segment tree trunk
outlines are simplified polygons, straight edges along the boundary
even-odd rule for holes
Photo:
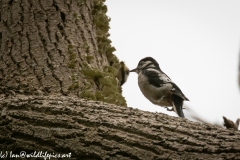
[[[63,95],[78,95],[79,97],[103,101],[126,106],[126,101],[122,96],[118,87],[115,75],[119,66],[119,61],[112,53],[115,49],[111,45],[111,41],[108,39],[109,19],[106,15],[107,9],[101,0],[42,0],[38,1],[34,0],[0,0],[1,17],[0,30],[0,93],[4,93],[8,92],[15,93],[41,95],[46,95],[56,93],[60,93]]]
[[[36,151],[38,156],[43,156],[45,152],[62,155],[66,153],[65,158],[80,159],[162,159],[240,159],[240,133],[232,130],[227,130],[209,125],[191,122],[186,119],[168,116],[163,114],[146,112],[126,107],[126,101],[122,96],[115,77],[119,64],[118,58],[111,53],[115,50],[109,39],[108,28],[109,19],[105,14],[107,9],[102,0],[0,0],[0,132],[0,159],[11,159],[16,157],[24,150],[29,156]]]
[[[182,118],[174,117],[159,113],[154,113],[142,111],[135,109],[118,106],[97,101],[89,101],[80,99],[76,97],[62,96],[29,96],[15,95],[17,96],[2,99],[0,103],[1,108],[0,141],[1,142],[0,149],[2,151],[8,150],[18,154],[22,151],[25,151],[29,154],[34,151],[46,151],[49,153],[71,154],[72,159],[140,159],[144,160],[157,159],[234,159],[240,159],[240,133],[235,131],[200,123],[192,122]]]

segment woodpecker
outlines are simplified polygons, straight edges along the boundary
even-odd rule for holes
[[[126,82],[129,75],[129,69],[122,60],[120,63],[120,66],[117,73],[117,76],[116,76],[119,82],[119,86],[121,86]]]
[[[132,72],[136,72],[138,75],[138,84],[141,91],[146,98],[151,102],[156,105],[162,106],[163,107],[167,107],[172,106],[177,115],[184,118],[184,114],[182,110],[183,100],[189,101],[189,99],[185,96],[177,85],[161,70],[158,63],[154,58],[150,57],[146,57],[146,58],[141,59],[138,64],[137,68],[129,71]]]

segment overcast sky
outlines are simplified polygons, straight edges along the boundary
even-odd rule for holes
[[[183,92],[191,101],[183,103],[190,108],[205,120],[211,123],[217,122],[221,125],[223,115],[234,121],[240,117],[240,91],[238,85],[238,66],[240,38],[240,0],[106,0],[105,4],[107,5],[108,9],[107,15],[111,18],[110,29],[112,44],[117,50],[115,53],[120,60],[125,62],[130,69],[136,68],[138,61],[145,57],[150,56],[156,59],[159,63],[162,70],[180,87]],[[177,116],[174,112],[170,112],[163,108],[152,104],[142,94],[138,86],[137,77],[137,73],[131,73],[127,82],[123,87],[123,93],[129,107],[138,108],[142,110],[162,112],[173,116]],[[186,118],[191,118],[185,109],[184,111]]]

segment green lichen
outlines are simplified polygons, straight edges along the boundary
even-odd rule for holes
[[[80,86],[78,82],[78,77],[77,79],[76,75],[72,74],[74,75],[71,75],[72,85],[70,85],[68,89],[69,91],[78,89],[79,87],[80,89]]]
[[[75,11],[73,14],[73,17],[77,18],[78,15]]]
[[[86,0],[78,0],[77,3],[78,6],[80,6],[86,3]]]
[[[76,63],[76,59],[77,55],[76,53],[71,53],[73,54],[70,54],[69,58],[71,63]]]
[[[76,90],[79,88],[80,88],[80,87],[77,76],[76,70],[73,70],[76,68],[77,60],[77,53],[74,52],[74,46],[71,44],[69,44],[68,47],[69,60],[68,65],[71,70],[72,70],[72,74],[71,77],[72,83],[68,88],[69,91]]]
[[[81,87],[79,85],[78,83],[74,83],[70,86],[69,86],[68,90],[75,90]]]
[[[106,86],[103,92],[99,91],[98,90],[95,94],[96,100],[105,102],[119,105],[124,106],[126,106],[126,102],[124,98],[123,99],[122,95],[116,92],[111,91],[111,88],[108,88]]]
[[[114,75],[114,78],[111,79],[111,81],[114,86],[118,86],[118,81]]]
[[[69,59],[71,60],[76,59],[76,54],[72,52],[74,51],[70,50],[68,51],[69,55]]]
[[[95,19],[94,23],[95,23],[97,28],[101,30],[103,33],[107,33],[110,28],[108,24],[109,24],[110,20],[111,19],[107,17],[105,13],[101,13],[101,12],[96,15],[94,21]]]
[[[77,19],[81,19],[83,17],[75,12],[73,13],[73,17]]]
[[[81,63],[82,67],[83,68],[89,68],[89,64],[85,62],[83,62]]]
[[[71,75],[71,80],[74,82],[76,80],[76,76],[74,75],[75,74]]]
[[[86,59],[88,63],[91,63],[94,59],[94,57],[92,56],[86,56]]]
[[[93,12],[94,22],[95,27],[96,25],[97,30],[97,34],[98,50],[99,54],[110,54],[115,51],[115,48],[111,46],[111,41],[109,38],[110,34],[108,33],[110,26],[109,28],[109,23],[111,19],[107,16],[106,15],[107,10],[107,6],[103,4],[104,0],[94,0],[94,8],[92,14]]]
[[[87,89],[87,84],[84,90],[90,90],[94,83],[98,88],[95,92],[94,96],[89,96],[89,95],[88,91],[86,95],[84,91],[83,93],[85,94],[81,94],[81,96],[85,96],[88,95],[87,98],[92,97],[97,100],[120,105],[126,106],[126,102],[125,100],[119,92],[119,90],[115,76],[116,69],[113,67],[109,66],[105,66],[104,69],[104,71],[100,71],[99,69],[85,68],[82,69],[82,73],[86,78],[89,84],[89,89]]]
[[[68,45],[68,50],[73,50],[74,46],[71,44]]]
[[[115,67],[111,66],[104,66],[104,72],[108,72],[114,74],[112,75],[116,75],[117,71],[117,69]]]
[[[76,66],[76,61],[77,63],[76,57],[77,59],[77,55],[78,54],[74,53],[74,46],[70,44],[68,46],[69,59],[69,63],[68,64],[69,68],[74,69]]]
[[[115,66],[119,66],[119,59],[113,54],[111,54],[108,58],[109,63],[110,65],[115,67]],[[117,65],[115,65],[115,64],[116,64]],[[118,69],[118,68],[117,67],[117,69]]]
[[[108,32],[110,27],[109,26],[110,19],[107,15],[106,17],[107,7],[104,3],[104,0],[94,0],[94,6],[92,11],[93,17],[93,24],[96,28],[98,51],[99,55],[106,56],[110,66],[104,66],[103,69],[99,68],[93,68],[93,65],[91,65],[94,61],[95,57],[90,55],[89,53],[90,48],[87,43],[84,42],[82,46],[83,50],[87,55],[85,57],[83,62],[78,64],[81,65],[81,69],[80,69],[82,76],[85,80],[85,85],[81,87],[82,92],[79,92],[79,97],[95,100],[111,103],[119,105],[126,106],[126,102],[124,98],[120,93],[118,83],[116,79],[116,74],[120,65],[117,57],[112,53],[117,50],[110,44],[112,43],[109,38],[110,34]],[[78,4],[84,4],[81,0]],[[71,59],[74,60],[74,54]],[[75,53],[73,51],[70,55]]]
[[[116,51],[115,47],[109,47],[106,51],[106,55],[112,54],[115,50]]]
[[[80,93],[80,97],[93,100],[96,100],[95,94],[89,90],[85,90]]]
[[[88,77],[94,79],[94,78],[98,78],[103,77],[103,75],[101,71],[97,69],[83,68],[82,71],[83,74]]]
[[[101,91],[96,91],[95,94],[96,100],[101,101],[105,101],[105,97]]]
[[[70,61],[69,65],[68,63],[69,68],[73,69],[77,66],[76,65],[75,61]]]
[[[100,84],[101,84],[102,88],[106,86],[111,88],[111,90],[115,92],[115,91],[119,91],[117,89],[117,81],[115,77],[113,76],[103,76],[105,77],[101,78],[98,79]]]
[[[103,94],[107,96],[108,96],[115,93],[117,91],[113,90],[113,88],[109,86],[104,86],[103,90]]]

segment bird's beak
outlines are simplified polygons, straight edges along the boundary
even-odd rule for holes
[[[128,72],[137,72],[137,68],[133,69]]]

